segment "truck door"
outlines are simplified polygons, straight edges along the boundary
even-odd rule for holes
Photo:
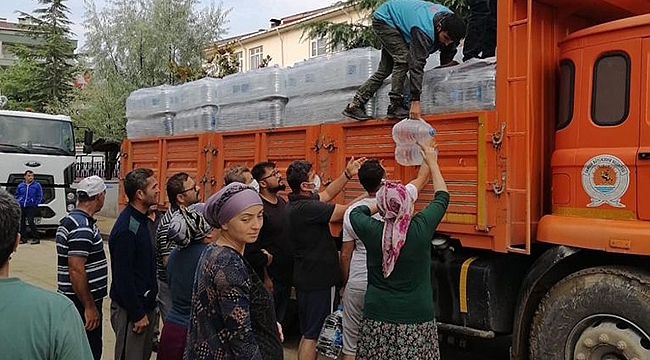
[[[650,188],[649,184],[650,180],[650,97],[650,38],[644,38],[643,43],[642,57],[643,61],[642,89],[641,87],[642,110],[640,124],[640,145],[637,157],[637,182],[639,185],[637,193],[637,210],[638,218],[642,220],[650,220]]]
[[[578,207],[586,206],[586,216],[625,219],[635,219],[637,182],[636,167],[639,142],[639,120],[641,77],[641,60],[642,40],[638,38],[600,44],[585,49],[584,53],[583,84],[590,84],[584,91],[589,93],[590,102],[580,110],[587,112],[580,117],[587,120],[581,122],[576,163],[581,181],[577,182]]]

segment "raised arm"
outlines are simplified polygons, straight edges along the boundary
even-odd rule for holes
[[[357,175],[360,167],[366,160],[365,156],[355,160],[353,156],[349,161],[344,172],[336,179],[330,183],[324,191],[319,193],[320,201],[324,202],[328,202],[338,195],[343,189],[345,185],[350,180]]]

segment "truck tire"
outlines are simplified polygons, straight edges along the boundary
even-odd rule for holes
[[[624,267],[607,266],[590,268],[573,273],[554,285],[542,300],[536,312],[531,329],[530,342],[530,360],[617,360],[621,359],[636,360],[650,359],[650,274],[642,270]]]

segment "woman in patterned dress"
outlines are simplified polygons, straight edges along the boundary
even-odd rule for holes
[[[440,360],[432,292],[431,265],[431,240],[438,225],[445,214],[449,199],[447,188],[437,163],[437,152],[435,144],[421,145],[424,161],[420,171],[430,171],[433,180],[434,198],[423,210],[414,215],[414,200],[403,184],[387,180],[377,193],[377,205],[356,207],[350,214],[351,226],[367,248],[368,284],[364,307],[364,317],[361,323],[356,355],[357,360]],[[382,222],[371,217],[377,210],[386,222]]]
[[[185,360],[206,359],[239,359],[274,360],[283,358],[283,351],[281,343],[281,330],[277,325],[272,296],[252,268],[243,257],[246,244],[255,242],[262,226],[263,218],[263,204],[257,192],[244,184],[235,182],[226,186],[207,200],[204,210],[204,217],[210,225],[221,230],[219,238],[205,249],[199,262],[193,291],[190,324],[185,352]]]

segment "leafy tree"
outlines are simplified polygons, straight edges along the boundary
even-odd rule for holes
[[[217,43],[212,44],[207,52],[209,55],[206,62],[205,70],[208,76],[219,78],[222,78],[228,75],[236,73],[240,71],[240,58],[238,57],[234,42],[231,42],[221,45]]]
[[[33,98],[35,110],[44,110],[48,105],[56,103],[67,104],[71,97],[73,88],[72,79],[77,70],[75,50],[76,42],[72,40],[73,34],[70,29],[71,21],[69,20],[70,10],[65,4],[65,0],[37,0],[43,7],[35,9],[32,14],[20,11],[21,16],[28,20],[20,26],[32,35],[35,41],[33,45],[13,47],[12,50],[20,60],[18,64],[19,68],[12,74],[24,74],[23,70],[27,69],[31,70],[32,78],[28,86],[33,87]],[[20,101],[24,101],[24,97],[17,94]],[[10,99],[14,94],[9,93]]]
[[[377,48],[381,47],[379,41],[369,25],[374,11],[380,5],[388,0],[345,0],[337,3],[346,7],[354,7],[360,12],[368,15],[359,23],[336,23],[325,21],[309,23],[304,26],[303,31],[303,38],[324,38],[328,39],[328,45],[332,48],[341,48],[345,50],[355,48],[371,46]],[[426,0],[444,5],[465,17],[467,16],[468,10],[465,4],[465,0]]]
[[[108,0],[103,10],[98,11],[92,0],[85,0],[86,12],[84,24],[87,30],[84,51],[90,62],[94,73],[84,101],[85,105],[79,110],[79,122],[87,124],[99,134],[106,133],[111,137],[123,136],[126,121],[125,110],[125,100],[131,91],[140,88],[169,84],[177,84],[203,77],[205,73],[202,67],[206,48],[225,34],[226,18],[230,10],[212,4],[202,9],[198,8],[200,0],[142,0],[136,1]]]
[[[0,73],[0,83],[1,93],[9,99],[4,109],[11,110],[25,110],[27,107],[35,110],[40,110],[39,99],[37,98],[38,88],[37,80],[35,74],[37,74],[40,66],[32,60],[19,58],[17,62]]]

